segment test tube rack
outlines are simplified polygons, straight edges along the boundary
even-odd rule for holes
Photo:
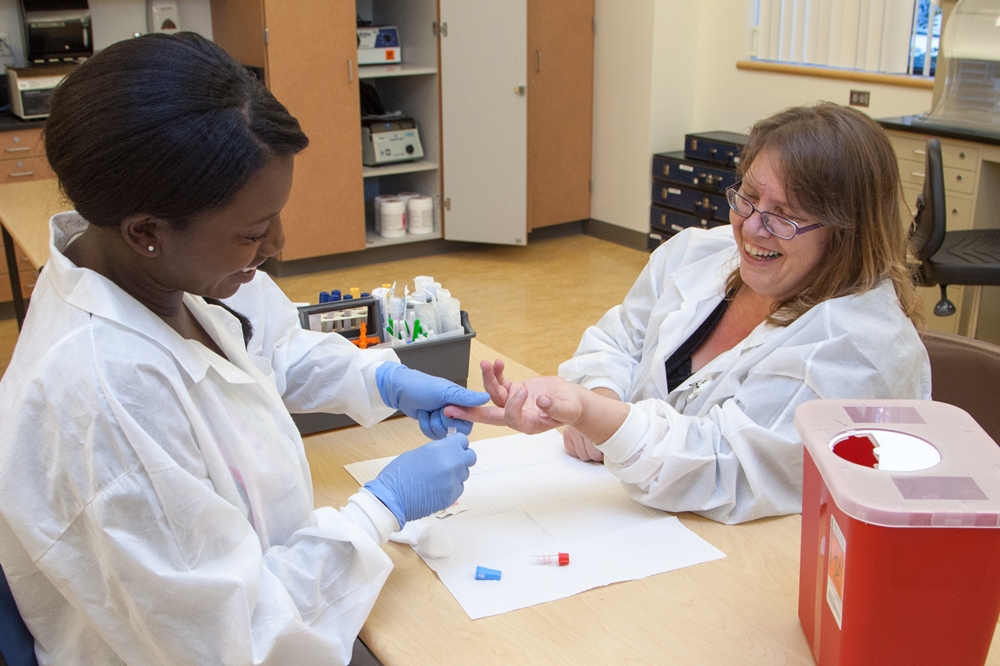
[[[367,344],[376,344],[385,340],[382,325],[382,317],[380,304],[373,296],[328,302],[313,305],[306,305],[298,307],[300,324],[305,329],[328,333],[335,332],[357,343],[361,337],[362,323],[366,332]]]

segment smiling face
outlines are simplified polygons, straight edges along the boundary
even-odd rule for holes
[[[763,225],[758,211],[745,218],[730,210],[730,218],[734,234],[740,253],[740,274],[743,282],[755,292],[774,303],[783,301],[798,294],[809,285],[826,251],[830,236],[830,228],[823,227],[783,240],[771,234]],[[807,217],[789,203],[779,178],[780,166],[775,155],[765,149],[758,154],[743,179],[740,193],[760,211],[772,212],[798,222],[800,227],[821,222]]]
[[[196,295],[220,299],[232,296],[240,287],[253,279],[256,269],[264,260],[280,251],[285,243],[280,214],[288,199],[292,182],[294,156],[280,154],[258,170],[225,206],[194,217],[181,229],[168,228],[159,234],[160,254],[156,279],[164,286]]]

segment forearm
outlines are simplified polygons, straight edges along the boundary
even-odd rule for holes
[[[618,394],[613,390],[608,388],[602,387],[599,387],[592,389],[592,392],[600,396],[614,400],[622,403],[622,400]]]
[[[629,413],[630,405],[621,401],[614,391],[604,388],[599,388],[592,390],[587,390],[584,406],[580,419],[572,425],[595,444],[601,444],[609,438],[621,427]]]

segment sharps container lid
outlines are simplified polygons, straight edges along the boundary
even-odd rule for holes
[[[887,527],[1000,527],[1000,448],[967,412],[946,403],[916,400],[816,400],[798,406],[794,424],[838,508],[856,520]]]

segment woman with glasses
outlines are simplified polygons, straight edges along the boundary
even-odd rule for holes
[[[914,323],[920,324],[914,287],[905,260],[908,241],[900,216],[901,189],[894,152],[882,128],[854,109],[823,103],[785,110],[753,125],[740,166],[742,181],[728,191],[731,227],[683,230],[656,250],[624,301],[586,331],[574,357],[560,366],[559,375],[510,384],[503,377],[503,363],[483,363],[484,378],[496,406],[464,410],[448,407],[446,414],[537,432],[563,424],[566,451],[582,460],[598,460],[624,481],[632,497],[646,505],[674,512],[693,511],[720,522],[732,523],[801,511],[802,443],[792,423],[796,406],[813,399],[930,398],[930,365]]]

